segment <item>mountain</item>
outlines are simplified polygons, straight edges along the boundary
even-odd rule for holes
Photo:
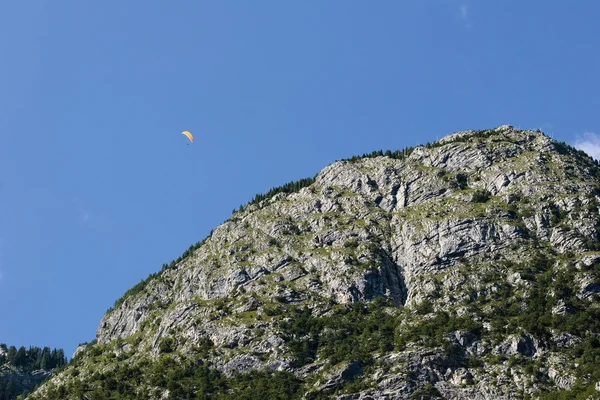
[[[4,343],[0,343],[0,400],[13,400],[22,398],[52,376],[56,372],[60,370],[67,362],[62,349],[56,349],[33,347],[26,349],[23,345],[18,349],[14,346],[8,346]]]
[[[397,399],[437,398],[460,399],[598,398],[600,394],[600,167],[595,159],[542,133],[503,126],[489,130],[459,132],[423,146],[396,151],[380,151],[332,163],[314,177],[291,183],[259,195],[178,258],[125,293],[102,318],[94,341],[79,348],[68,366],[28,398],[37,399]]]

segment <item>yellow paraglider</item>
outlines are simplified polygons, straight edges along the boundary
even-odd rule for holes
[[[188,139],[192,142],[194,142],[194,138],[192,134],[188,131],[183,131],[182,134],[188,137]]]

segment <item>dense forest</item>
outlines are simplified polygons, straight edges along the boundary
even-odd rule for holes
[[[31,371],[39,369],[53,369],[65,365],[67,360],[62,349],[51,349],[48,347],[41,348],[37,347],[30,347],[27,350],[23,345],[18,349],[14,346],[7,347],[7,345],[2,343],[0,346],[0,366],[8,363],[16,367],[19,367],[26,371]]]

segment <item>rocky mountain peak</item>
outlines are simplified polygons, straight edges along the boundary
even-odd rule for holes
[[[584,153],[539,133],[503,125],[492,130],[458,132],[433,143],[397,151],[377,152],[334,162],[312,178],[272,191],[241,208],[178,259],[127,292],[102,319],[95,342],[80,349],[71,365],[31,398],[45,398],[61,390],[66,397],[85,386],[92,392],[159,398],[176,398],[191,387],[185,382],[209,382],[195,375],[199,364],[230,383],[206,391],[232,398],[245,394],[244,377],[259,371],[272,379],[288,379],[286,386],[298,389],[289,396],[333,396],[341,399],[378,398],[412,398],[421,394],[449,398],[518,398],[560,389],[585,391],[600,378],[581,357],[595,355],[594,339],[599,332],[600,263],[598,163]],[[126,380],[121,389],[106,389],[106,374],[126,378],[133,370],[146,375],[136,381]],[[179,372],[168,382],[158,376],[159,366]]]

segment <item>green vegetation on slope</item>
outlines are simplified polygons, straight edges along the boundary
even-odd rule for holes
[[[490,365],[507,362],[551,386],[549,378],[539,372],[544,360],[535,361],[525,354],[510,358],[487,355],[481,359],[467,354],[451,340],[451,333],[458,331],[469,334],[472,341],[487,340],[497,346],[511,334],[519,333],[528,334],[546,344],[551,352],[564,352],[574,360],[576,382],[571,390],[544,394],[549,399],[578,399],[589,393],[600,379],[600,303],[600,294],[592,294],[592,303],[577,296],[575,286],[577,270],[565,256],[548,256],[540,251],[519,263],[499,262],[487,272],[481,273],[482,284],[494,290],[482,291],[468,285],[463,290],[480,294],[466,298],[463,304],[470,312],[461,315],[454,310],[435,310],[436,299],[427,300],[413,307],[398,309],[381,297],[369,304],[359,303],[336,305],[325,315],[315,317],[309,309],[298,306],[281,306],[275,314],[280,317],[279,327],[298,367],[318,361],[325,361],[331,366],[344,362],[358,362],[367,373],[372,366],[379,366],[376,355],[406,350],[412,345],[440,348],[460,366],[470,368],[482,366],[484,361]],[[557,348],[551,340],[554,334],[569,334],[582,340],[568,349]],[[515,272],[531,286],[525,291],[506,282],[506,274]],[[600,284],[600,262],[585,268],[585,273]],[[474,265],[464,273],[473,278],[478,267]],[[558,313],[553,311],[562,302],[568,312]],[[356,388],[361,389],[359,378],[354,384]]]
[[[325,372],[344,362],[359,364],[361,372],[350,379],[342,380],[322,392],[312,392],[318,376],[308,376],[304,381],[287,372],[254,372],[227,377],[212,367],[207,359],[212,346],[208,341],[193,359],[180,360],[177,352],[167,346],[158,361],[121,359],[120,363],[108,363],[107,356],[115,357],[111,350],[89,352],[85,359],[72,363],[71,376],[79,375],[79,370],[90,371],[85,365],[97,365],[92,375],[81,381],[76,379],[63,386],[50,387],[44,399],[56,398],[75,399],[84,394],[90,399],[130,399],[156,396],[167,388],[176,399],[216,399],[299,398],[304,395],[311,399],[327,398],[333,394],[358,392],[371,386],[367,378],[375,368],[388,368],[381,361],[383,355],[421,347],[441,349],[459,367],[476,368],[507,363],[541,382],[552,384],[542,372],[545,360],[534,360],[529,356],[521,355],[506,357],[489,354],[477,359],[451,340],[453,331],[467,332],[473,341],[486,340],[496,345],[515,333],[529,334],[545,343],[551,343],[552,332],[571,333],[582,340],[567,350],[550,347],[548,351],[565,351],[576,363],[576,382],[572,390],[543,393],[544,399],[580,399],[600,378],[600,309],[579,298],[574,290],[577,271],[565,255],[546,255],[541,251],[519,263],[491,262],[484,267],[466,264],[462,270],[469,277],[479,276],[463,288],[467,292],[479,293],[465,299],[462,304],[470,311],[466,314],[457,313],[455,309],[446,310],[436,309],[438,298],[427,300],[413,307],[397,308],[390,299],[379,297],[370,303],[330,304],[331,308],[324,314],[316,315],[307,306],[280,304],[269,311],[297,367],[320,361],[326,361]],[[510,273],[518,273],[522,280],[530,285],[526,291],[507,282],[504,277]],[[600,263],[585,268],[584,272],[596,279],[600,278]],[[570,311],[560,315],[551,311],[561,300]],[[434,393],[435,387],[427,386],[414,393]],[[101,367],[105,363],[113,369]],[[595,304],[600,300],[595,293]],[[482,291],[482,287],[495,289]]]
[[[287,320],[281,321],[279,325],[296,361],[296,366],[301,366],[316,361],[318,357],[327,361],[331,366],[343,361],[358,361],[363,367],[372,364],[372,354],[377,351],[386,352],[394,348],[394,332],[398,322],[394,317],[386,312],[386,308],[395,309],[393,300],[379,297],[374,302],[367,304],[360,302],[334,307],[330,315],[318,317],[313,316],[310,309],[291,306],[285,314]]]
[[[281,186],[272,188],[264,194],[256,194],[255,196],[247,205],[257,204],[261,202],[269,199],[280,193],[284,193],[288,194],[297,192],[304,188],[309,186],[315,182],[316,176],[310,178],[304,178],[296,181],[292,181],[285,184]],[[237,211],[242,211],[244,207],[240,205]],[[236,213],[236,210],[232,211]]]
[[[384,151],[382,150],[376,150],[370,153],[365,153],[361,155],[356,155],[349,158],[345,158],[339,161],[346,161],[355,162],[366,158],[387,157],[394,159],[401,160],[408,158],[415,148],[410,146],[401,150],[397,150],[393,151],[389,150]]]
[[[171,399],[230,399],[234,400],[299,399],[302,386],[301,381],[288,372],[283,371],[271,373],[255,371],[245,374],[240,374],[228,378],[205,362],[200,359],[189,359],[182,362],[169,355],[164,355],[154,364],[143,363],[134,365],[119,362],[111,371],[97,372],[84,381],[76,379],[70,380],[68,384],[61,384],[55,387],[49,387],[43,398],[50,399],[76,399],[85,398],[91,400],[123,400],[146,399],[156,396],[165,389],[169,390]],[[72,373],[77,374],[79,370],[75,369]]]
[[[305,393],[310,392],[313,383],[311,379],[303,380],[286,371],[254,371],[242,374],[238,373],[228,377],[219,372],[205,360],[212,346],[207,341],[195,357],[181,361],[167,344],[161,346],[162,354],[156,362],[144,361],[130,362],[127,355],[120,355],[118,363],[111,363],[111,369],[103,367],[116,357],[107,345],[94,347],[83,357],[79,357],[71,363],[69,374],[72,378],[67,384],[47,385],[43,399],[78,399],[84,396],[89,399],[135,399],[156,396],[166,389],[171,393],[169,398],[186,399],[300,399]],[[336,306],[330,316],[314,317],[307,308],[293,305],[281,306],[274,315],[283,313],[289,318],[289,322],[281,321],[280,326],[293,354],[300,364],[306,364],[317,355],[327,359],[332,366],[346,360],[359,362],[364,368],[373,364],[372,351],[386,352],[393,349],[395,319],[386,310],[393,313],[397,310],[391,299],[379,298],[371,303],[358,303]],[[329,390],[336,392],[359,390],[363,387],[346,381]],[[91,375],[82,380],[78,379],[82,370],[88,371],[88,365],[96,365]],[[311,393],[308,398],[315,399],[329,398],[323,393]]]

